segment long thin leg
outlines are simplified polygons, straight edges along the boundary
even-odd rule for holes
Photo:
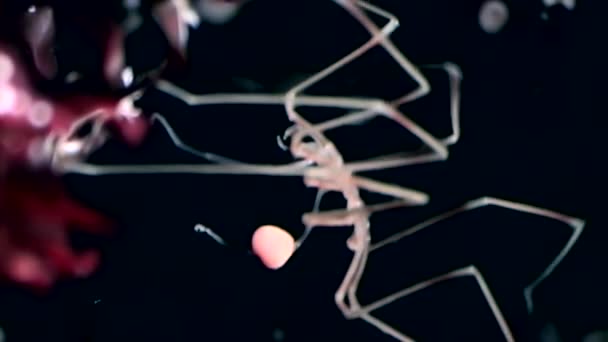
[[[290,119],[295,122],[299,129],[306,131],[322,146],[326,141],[316,126],[311,124],[299,115],[295,109],[297,104],[296,97],[306,89],[322,80],[332,73],[355,60],[377,45],[381,45],[402,68],[415,79],[419,85],[417,89],[395,101],[397,105],[414,100],[427,94],[430,90],[430,85],[426,79],[411,62],[400,53],[387,37],[398,25],[398,20],[390,14],[366,2],[342,1],[336,2],[343,7],[363,26],[370,32],[372,38],[359,48],[323,70],[305,80],[288,91],[285,97],[285,108]],[[447,158],[448,152],[445,146],[438,140],[404,115],[393,106],[383,101],[377,101],[366,109],[372,112],[366,115],[372,116],[381,113],[402,125],[420,139],[436,154],[439,161]],[[382,16],[390,21],[381,31],[365,14],[361,8]]]
[[[140,174],[153,173],[191,173],[214,174],[252,174],[286,176],[308,176],[310,186],[317,180],[323,182],[325,172],[323,168],[311,166],[309,161],[298,161],[284,165],[261,165],[249,164],[222,156],[197,150],[183,142],[170,126],[165,118],[158,114],[154,114],[153,120],[159,122],[164,127],[176,148],[215,163],[210,165],[190,165],[186,164],[178,165],[96,165],[83,162],[70,161],[61,166],[62,172],[67,172],[94,175],[123,174],[134,173]],[[421,204],[428,203],[428,195],[402,187],[376,181],[362,177],[356,177],[352,180],[361,188],[369,191],[381,193]],[[250,101],[258,103],[254,99],[247,97],[242,102]],[[234,103],[239,100],[239,96],[234,95]]]
[[[356,98],[320,96],[303,96],[296,98],[296,104],[311,107],[323,107],[349,109],[364,109],[357,112],[349,114],[339,118],[314,125],[315,129],[321,132],[364,121],[378,115],[372,108],[381,100]],[[157,83],[158,89],[183,101],[190,106],[200,106],[220,104],[246,104],[269,105],[283,105],[283,95],[277,94],[220,94],[198,95],[192,94],[165,81],[161,81]],[[402,153],[377,157],[372,159],[345,163],[346,167],[353,172],[360,172],[430,162],[444,159],[428,147],[420,153]],[[459,109],[460,85],[460,72],[457,66],[451,63],[447,63],[441,67],[447,71],[450,78],[451,93],[450,98],[450,111],[452,131],[451,135],[441,140],[444,145],[450,145],[456,142],[460,135]]]
[[[215,154],[198,150],[191,146],[184,143],[179,136],[174,130],[169,123],[166,118],[156,112],[152,117],[152,122],[159,122],[163,127],[169,136],[172,142],[177,149],[181,150],[190,154],[209,161],[217,163],[234,163],[243,164],[242,162]]]
[[[380,45],[389,53],[408,74],[412,76],[419,86],[416,90],[398,99],[399,104],[415,100],[429,93],[431,89],[430,84],[422,74],[391,42],[388,37],[399,25],[398,19],[391,14],[375,6],[363,1],[341,0],[335,0],[335,2],[351,14],[372,36],[370,40],[360,47],[338,61],[292,88],[286,95],[286,110],[290,118],[301,120],[300,116],[295,111],[295,100],[296,96],[307,88],[327,77],[329,75],[360,57],[375,46]],[[366,10],[385,18],[389,21],[387,25],[380,29],[369,19],[362,9]]]
[[[578,240],[583,231],[586,222],[583,220],[545,209],[525,204],[505,200],[491,197],[483,197],[467,202],[462,206],[450,211],[434,217],[376,243],[370,247],[370,252],[410,236],[439,222],[459,214],[478,209],[490,206],[494,206],[507,209],[544,217],[564,223],[572,230],[572,234],[568,241],[558,254],[541,274],[525,287],[524,294],[528,310],[531,314],[534,308],[532,296],[534,289],[551,274],[567,255]]]
[[[450,117],[452,129],[452,133],[447,137],[441,140],[447,145],[455,144],[458,140],[460,135],[460,85],[462,78],[462,73],[457,65],[449,62],[439,65],[429,65],[421,67],[429,69],[433,68],[438,69],[443,69],[447,74],[449,79],[450,95]],[[343,126],[351,124],[357,124],[370,119],[372,115],[372,109],[351,113],[338,118],[326,121],[315,125],[317,129],[323,132]],[[398,99],[387,103],[391,106],[398,107],[404,103]],[[301,104],[296,101],[296,105]]]
[[[275,95],[265,95],[261,94],[244,96],[236,94],[208,95],[195,96],[164,81],[158,84],[158,88],[181,99],[190,105],[201,105],[217,103],[236,103],[243,102],[261,104],[278,104],[283,99]],[[441,159],[435,154],[426,153],[419,155],[402,155],[380,157],[370,160],[346,164],[348,170],[353,172],[399,166],[421,162],[428,162]],[[450,99],[450,111],[453,130],[452,135],[445,139],[449,143],[457,141],[459,134],[459,115],[458,111],[459,95],[460,71],[454,64],[446,63],[445,65],[437,66],[446,70],[450,79],[451,94]],[[371,100],[356,100],[345,98],[304,96],[298,98],[299,102],[310,106],[329,105],[334,103],[340,106],[344,105],[355,106],[363,105],[368,107],[378,102]],[[410,191],[407,195],[400,193],[401,189],[393,189],[388,191],[377,191],[381,188],[385,190],[390,189],[383,183],[381,187],[375,186],[368,190],[394,195],[400,198],[412,199]],[[340,125],[349,124],[349,120],[340,119],[319,124],[322,130],[336,128]],[[363,112],[351,114],[351,121],[361,120],[361,114],[376,115],[368,110]],[[373,184],[378,186],[379,182],[368,181],[363,178],[356,179],[365,184],[356,184],[362,187]],[[419,203],[424,205],[428,200],[426,195],[417,194]],[[174,142],[179,148],[178,143]]]
[[[431,218],[369,246],[369,253],[394,243],[432,226],[437,223],[469,211],[490,206],[494,206],[506,209],[544,217],[562,222],[572,229],[573,233],[564,247],[545,269],[528,285],[524,289],[524,295],[529,313],[534,310],[532,294],[536,287],[550,275],[566,256],[579,238],[582,233],[585,224],[583,220],[545,209],[525,204],[489,197],[483,197],[468,202],[457,208]],[[417,284],[387,296],[372,303],[352,310],[347,318],[360,318],[375,326],[382,331],[403,341],[410,341],[411,338],[397,331],[380,320],[374,317],[370,313],[375,310],[416,292],[429,287],[439,282],[465,276],[474,276],[482,291],[507,341],[514,341],[513,337],[503,316],[485,281],[478,270],[473,266],[457,270]]]
[[[377,99],[317,96],[310,96],[302,95],[295,99],[296,105],[303,105],[311,107],[328,107],[348,109],[361,109],[361,110],[347,115],[310,126],[320,133],[343,126],[355,124],[368,120],[382,113],[389,113],[393,111],[388,108],[398,105],[397,100],[387,104]],[[361,172],[437,161],[445,159],[441,153],[437,153],[429,144],[437,140],[411,121],[404,122],[405,127],[425,142],[427,147],[418,152],[403,153],[377,157],[373,159],[349,162],[345,164],[350,172]],[[280,105],[284,103],[284,96],[279,94],[221,94],[195,95],[187,92],[165,81],[159,81],[157,85],[158,89],[179,99],[191,106],[200,106],[218,104],[245,104]],[[452,130],[452,134],[445,138],[441,139],[441,144],[448,146],[457,142],[460,135],[460,120],[459,115],[461,73],[458,67],[450,62],[445,64],[427,66],[427,68],[440,68],[445,70],[448,74],[450,86],[450,114]],[[298,126],[294,126],[287,130],[287,136],[291,135]],[[387,110],[377,110],[383,107]]]
[[[376,327],[383,332],[401,341],[414,341],[412,338],[400,332],[372,315],[371,312],[387,305],[395,301],[442,282],[464,277],[473,277],[479,286],[482,293],[491,310],[493,315],[499,326],[503,335],[508,342],[516,341],[497,303],[481,273],[475,266],[468,266],[444,274],[422,282],[409,287],[368,305],[361,309],[361,319]]]

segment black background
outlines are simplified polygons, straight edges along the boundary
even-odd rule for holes
[[[540,327],[553,321],[565,341],[578,341],[589,331],[608,327],[605,264],[607,260],[604,190],[605,32],[600,1],[579,3],[572,13],[556,6],[542,20],[542,1],[507,1],[511,16],[503,31],[493,36],[482,31],[477,21],[481,1],[373,1],[402,21],[392,40],[417,65],[453,62],[462,68],[462,139],[451,150],[449,161],[393,170],[372,176],[430,193],[429,206],[381,214],[372,221],[375,240],[472,199],[486,195],[533,204],[587,220],[586,230],[568,257],[537,291],[535,313],[527,315],[522,288],[535,278],[565,243],[570,230],[554,222],[492,208],[467,214],[380,252],[370,260],[360,295],[363,303],[456,268],[473,264],[481,269],[518,340],[538,340]],[[251,234],[261,224],[279,224],[298,237],[302,232],[300,214],[311,209],[314,195],[299,179],[247,176],[152,175],[88,177],[71,175],[65,178],[74,196],[114,218],[121,226],[116,236],[100,244],[104,255],[103,267],[91,279],[61,283],[50,295],[42,297],[7,285],[0,291],[0,323],[10,341],[272,341],[279,329],[287,341],[391,341],[363,321],[346,321],[335,306],[333,296],[351,259],[345,244],[350,228],[318,228],[288,264],[279,271],[266,270],[248,251]],[[187,71],[173,73],[170,79],[196,93],[231,92],[280,92],[365,42],[365,33],[346,12],[330,0],[293,1],[257,0],[248,4],[235,20],[224,26],[204,25],[191,35]],[[142,108],[164,114],[184,140],[200,149],[251,162],[285,163],[291,159],[275,142],[289,124],[280,106],[213,106],[193,108],[151,89],[141,101]],[[378,312],[378,316],[420,341],[499,341],[501,335],[472,279],[440,284]],[[412,83],[379,48],[313,89],[309,93],[393,98],[410,90]],[[392,125],[374,121],[334,136],[347,158],[415,148],[415,141]],[[198,162],[175,149],[162,129],[156,125],[143,147],[132,150],[114,141],[92,158],[98,163]],[[424,70],[435,92],[427,98],[402,109],[439,137],[449,133],[447,79],[441,72]],[[165,48],[153,26],[126,41],[130,60],[143,71],[161,59]],[[207,224],[231,244],[223,247],[192,229],[196,223]],[[304,109],[309,118],[316,121],[337,113]],[[71,50],[68,60],[79,60],[79,50]]]

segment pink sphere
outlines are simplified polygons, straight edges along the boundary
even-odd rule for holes
[[[254,254],[256,254],[265,266],[271,269],[279,269],[287,262],[295,250],[295,242],[293,237],[287,232],[280,227],[269,225],[265,225],[258,228],[255,232],[252,238],[252,247]]]

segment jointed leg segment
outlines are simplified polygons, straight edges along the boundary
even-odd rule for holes
[[[369,249],[370,253],[415,234],[440,222],[466,212],[492,206],[548,218],[562,223],[572,230],[572,235],[566,244],[549,265],[529,284],[524,289],[524,296],[529,312],[534,309],[532,295],[536,287],[550,275],[572,248],[582,233],[585,221],[548,210],[524,204],[488,197],[484,197],[470,201],[459,207],[431,218],[425,221],[371,245]],[[515,341],[507,323],[490,291],[486,282],[478,269],[473,266],[465,268],[453,271],[422,282],[401,290],[367,305],[361,307],[353,318],[361,318],[384,332],[393,336],[402,341],[410,341],[411,338],[389,327],[370,314],[371,312],[440,282],[466,276],[474,276],[504,336],[507,341]]]

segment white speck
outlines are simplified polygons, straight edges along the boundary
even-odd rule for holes
[[[100,299],[98,299],[94,301],[94,304],[98,304],[103,300]]]
[[[283,140],[281,136],[280,135],[276,137],[278,146],[284,151],[288,151],[289,149],[289,148]]]
[[[73,156],[77,155],[81,153],[83,149],[83,144],[82,142],[77,140],[72,140],[74,141],[65,141],[58,145],[58,149],[60,150],[60,154],[64,156]]]
[[[208,235],[212,238],[218,243],[222,245],[226,245],[225,241],[218,235],[209,228],[201,224],[196,224],[194,228],[195,232],[203,233]]]
[[[121,73],[121,79],[124,87],[130,87],[134,80],[134,73],[131,67],[125,67]]]
[[[133,119],[139,117],[142,111],[135,107],[134,101],[137,97],[139,93],[135,93],[130,96],[127,96],[121,99],[117,105],[116,110],[116,114],[124,118]]]
[[[503,29],[507,22],[509,17],[509,11],[506,5],[502,1],[494,0],[490,0],[483,3],[480,9],[479,16],[479,23],[481,27],[486,33],[493,34],[497,33]]]
[[[33,5],[29,7],[27,11],[30,13],[35,13],[37,11],[37,7]]]

